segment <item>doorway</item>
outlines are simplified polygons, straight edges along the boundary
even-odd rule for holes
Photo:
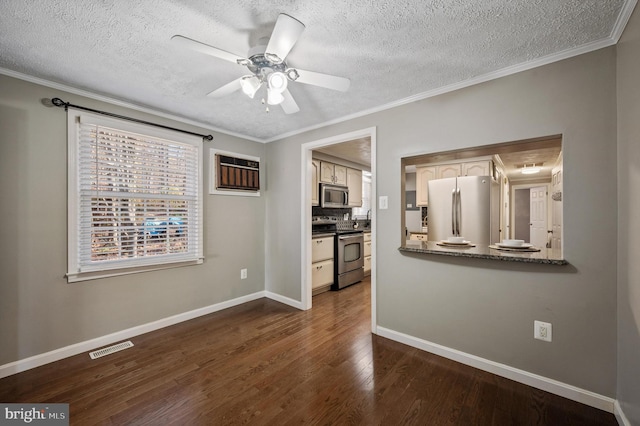
[[[530,184],[528,185],[514,185],[513,190],[513,210],[514,238],[523,240],[537,247],[543,248],[548,246],[549,242],[548,224],[550,215],[548,210],[548,185],[542,184]]]
[[[312,305],[311,272],[311,219],[312,215],[311,200],[312,170],[312,150],[362,138],[369,138],[371,145],[371,199],[375,201],[376,187],[376,127],[364,129],[302,144],[301,149],[301,171],[302,175],[301,196],[301,272],[301,300],[303,309],[311,309]],[[372,200],[371,219],[371,231],[372,239],[371,252],[373,261],[371,267],[371,320],[372,332],[376,334],[376,236],[376,210]]]

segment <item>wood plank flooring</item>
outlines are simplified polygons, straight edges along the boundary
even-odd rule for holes
[[[233,425],[237,424],[268,425],[318,424],[327,425],[617,425],[614,415],[370,334],[370,284],[367,280],[337,292],[328,292],[314,297],[312,310],[303,312],[268,299],[262,299],[133,338],[135,347],[94,360],[83,354],[5,378],[0,380],[0,402],[70,403],[71,425]]]

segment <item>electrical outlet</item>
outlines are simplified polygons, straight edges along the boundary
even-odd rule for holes
[[[247,269],[245,268],[243,269],[241,269],[241,275],[240,273],[241,279],[246,279],[247,277]]]
[[[545,341],[550,342],[552,341],[552,324],[550,323],[535,320],[534,323],[534,338]]]

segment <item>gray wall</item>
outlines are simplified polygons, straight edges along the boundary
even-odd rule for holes
[[[264,290],[264,227],[265,197],[236,197],[208,195],[208,148],[213,147],[265,158],[265,148],[262,144],[214,133],[214,141],[205,144],[204,209],[204,264],[200,265],[70,284],[66,283],[67,245],[66,224],[67,218],[66,115],[63,109],[45,107],[39,102],[43,98],[60,97],[69,102],[194,131],[209,131],[7,77],[0,77],[0,246],[0,365],[170,316]],[[240,281],[240,268],[248,268],[248,279]]]
[[[640,209],[640,120],[640,83],[638,77],[640,73],[640,10],[636,8],[617,47],[618,59],[617,75],[618,81],[618,179],[619,186],[618,275],[618,388],[617,397],[625,414],[632,424],[640,426],[640,265],[637,261],[640,257],[640,248],[637,243],[640,232],[640,221],[637,216]]]
[[[521,73],[270,143],[267,147],[270,168],[267,213],[267,282],[272,291],[300,300],[300,211],[278,215],[278,203],[282,201],[300,205],[300,144],[377,125],[377,195],[389,195],[389,210],[377,210],[377,325],[612,397],[616,394],[616,182],[613,172],[616,168],[616,48],[608,48]],[[397,249],[401,243],[401,157],[550,135],[564,134],[564,168],[565,256],[570,266],[528,265],[484,260],[401,254]],[[548,343],[532,339],[533,320],[552,322],[554,342]]]

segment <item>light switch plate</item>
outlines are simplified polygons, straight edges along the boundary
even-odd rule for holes
[[[379,209],[384,210],[384,209],[388,209],[388,196],[380,196],[379,199]]]

